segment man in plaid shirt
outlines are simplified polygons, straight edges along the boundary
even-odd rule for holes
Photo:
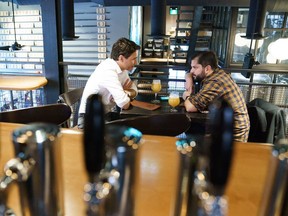
[[[247,142],[250,127],[250,123],[246,105],[245,100],[241,91],[237,84],[235,83],[230,74],[227,73],[223,70],[218,68],[218,62],[217,57],[215,53],[211,51],[207,51],[196,54],[192,59],[191,64],[191,68],[190,72],[186,76],[186,82],[185,86],[186,90],[183,94],[185,108],[187,112],[202,112],[208,110],[209,105],[217,98],[221,98],[227,101],[234,111],[234,141]],[[196,94],[192,94],[194,85],[193,86],[193,81],[201,82],[202,87],[200,91]]]

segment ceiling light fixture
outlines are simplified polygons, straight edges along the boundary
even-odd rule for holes
[[[270,43],[268,47],[268,52],[275,58],[281,61],[281,60],[285,60],[288,59],[288,55],[287,51],[288,47],[288,38],[280,38],[275,41]]]
[[[14,43],[10,46],[4,46],[0,47],[0,50],[4,50],[9,51],[11,49],[12,51],[16,51],[21,50],[23,46],[17,42],[16,28],[15,17],[14,2],[14,0],[11,1],[12,7],[12,18],[14,33]]]

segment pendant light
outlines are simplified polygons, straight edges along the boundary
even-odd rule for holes
[[[25,47],[23,46],[17,42],[16,28],[15,19],[14,1],[14,0],[11,1],[12,7],[12,19],[14,31],[14,43],[10,46],[4,46],[0,47],[0,50],[4,50],[9,51],[11,49],[12,51],[16,51],[21,50],[22,47]]]

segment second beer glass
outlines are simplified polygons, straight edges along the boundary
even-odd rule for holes
[[[175,107],[179,105],[180,103],[179,93],[174,91],[170,93],[169,96],[168,102],[171,107],[172,105],[172,107],[170,111],[171,112],[177,112],[177,109]]]

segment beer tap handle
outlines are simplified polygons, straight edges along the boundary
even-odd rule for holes
[[[103,165],[105,158],[105,150],[104,135],[105,131],[104,124],[104,106],[102,103],[102,97],[97,94],[92,94],[87,100],[85,117],[84,118],[84,140],[83,144],[84,144],[85,165],[87,170],[91,177],[100,172],[103,167]]]
[[[234,115],[233,110],[227,102],[223,100],[217,100],[210,108],[210,116],[211,136],[211,140],[209,153],[210,159],[210,181],[215,191],[216,195],[223,195],[225,186],[228,179],[233,150],[233,141]]]

